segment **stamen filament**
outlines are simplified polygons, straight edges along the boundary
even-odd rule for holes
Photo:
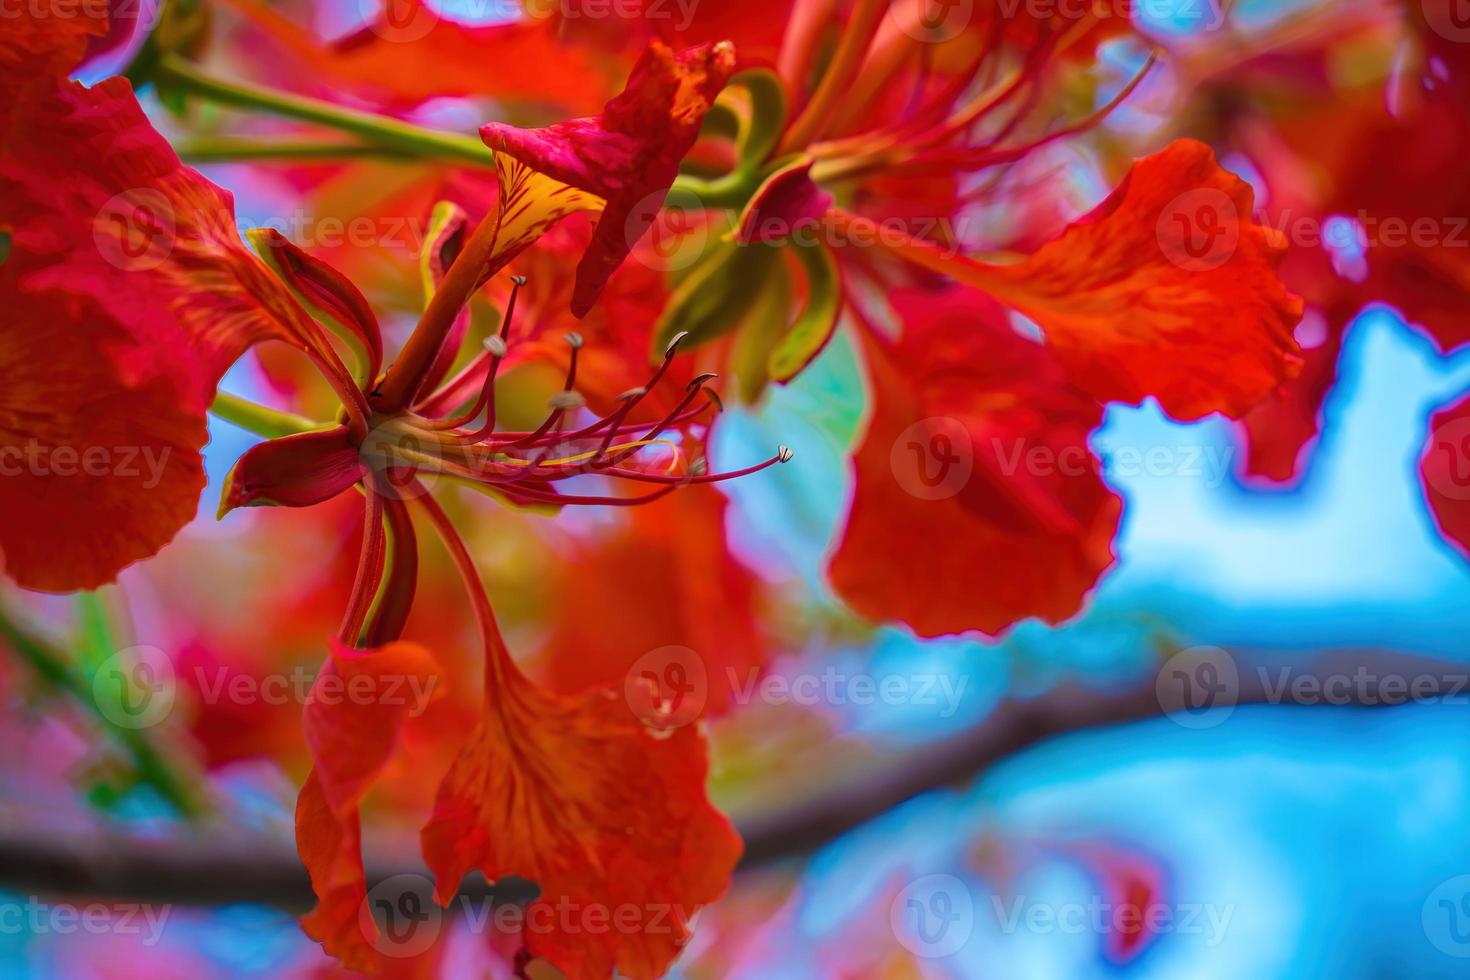
[[[776,455],[760,463],[735,471],[713,474],[686,475],[676,476],[621,469],[611,469],[604,471],[609,475],[646,483],[681,485],[715,483],[750,475],[775,465],[789,461],[793,454],[782,446]]]

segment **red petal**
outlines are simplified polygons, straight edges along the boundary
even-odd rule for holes
[[[412,643],[395,642],[375,650],[357,650],[335,645],[328,662],[314,684],[303,713],[305,731],[322,790],[335,812],[344,813],[356,807],[391,755],[401,723],[415,711],[421,713],[438,680],[438,665],[426,649]]]
[[[1082,865],[1094,874],[1106,908],[1111,911],[1110,927],[1103,937],[1104,956],[1112,963],[1122,967],[1136,960],[1160,938],[1158,923],[1151,910],[1167,906],[1170,897],[1168,887],[1168,870],[1157,857],[1128,844],[1102,839],[1080,841],[1063,846],[1077,856]]]
[[[537,130],[524,130],[498,123],[487,124],[480,132],[486,144],[561,182],[599,196],[607,202],[590,247],[579,266],[572,313],[583,317],[594,303],[604,283],[654,221],[677,174],[679,163],[696,141],[704,116],[734,70],[734,51],[728,43],[705,44],[676,53],[655,40],[636,65],[624,91],[606,105],[601,115],[570,120]]]
[[[92,302],[49,294],[16,300],[14,273],[0,266],[0,303],[6,310],[7,325],[0,337],[0,448],[0,546],[6,573],[26,588],[54,592],[95,588],[112,580],[123,567],[154,554],[194,517],[205,481],[200,452],[208,437],[203,407],[182,406],[178,383],[163,375],[126,382],[106,353],[110,348],[131,346],[131,340]],[[64,342],[56,336],[59,324],[73,325]]]
[[[362,915],[366,894],[365,875],[361,860],[359,802],[381,773],[395,747],[402,724],[433,695],[439,667],[427,651],[412,643],[393,643],[373,651],[359,651],[336,646],[313,687],[302,717],[314,767],[299,797],[296,816],[298,850],[310,874],[319,906],[301,921],[305,931],[353,970],[368,971],[378,967],[377,934],[367,932],[371,920]]]
[[[901,620],[925,637],[977,629],[994,635],[1028,616],[1059,623],[1078,611],[1088,590],[1113,560],[1111,543],[1118,527],[1122,502],[1101,481],[1086,439],[1103,417],[1098,402],[1072,386],[1048,350],[1014,333],[997,304],[973,292],[953,290],[939,295],[907,290],[896,295],[894,305],[904,320],[904,338],[892,348],[869,336],[866,345],[873,402],[871,423],[855,459],[856,486],[845,530],[828,569],[833,586],[857,611],[876,620]]]
[[[298,852],[309,873],[318,902],[316,908],[301,919],[302,930],[350,969],[362,972],[377,972],[380,960],[371,936],[364,936],[359,915],[367,897],[366,878],[361,857],[360,821],[356,811],[344,819],[334,813],[323,793],[320,781],[314,771],[308,778],[298,798],[295,820]]]
[[[9,257],[0,267],[0,306],[19,318],[0,340],[0,367],[8,381],[0,396],[0,462],[14,463],[28,453],[19,473],[0,488],[8,516],[0,536],[9,574],[28,587],[52,591],[94,587],[109,581],[127,564],[154,554],[194,515],[203,481],[199,452],[206,439],[205,416],[220,375],[250,343],[269,337],[295,338],[306,318],[268,271],[245,250],[234,229],[230,196],[183,166],[146,120],[125,80],[115,78],[95,88],[42,81],[19,87],[0,77],[0,182],[6,185],[0,224],[12,237]],[[79,467],[72,454],[94,462]]]
[[[71,72],[81,61],[91,39],[108,35],[108,13],[89,0],[28,0],[5,8],[3,16],[5,29],[0,39],[0,79],[32,77],[59,78]]]
[[[1401,121],[1384,116],[1373,124],[1363,126],[1346,159],[1335,207],[1359,221],[1366,237],[1368,274],[1364,294],[1396,305],[1410,322],[1421,325],[1444,353],[1470,345],[1470,327],[1464,312],[1470,303],[1470,196],[1464,185],[1464,167],[1470,151],[1470,124],[1463,102],[1445,95],[1420,107],[1411,120]]]
[[[1470,559],[1470,396],[1456,404],[1443,409],[1432,417],[1430,434],[1421,459],[1420,474],[1431,511],[1442,534]]]

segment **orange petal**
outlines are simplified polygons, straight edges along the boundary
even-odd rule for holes
[[[1291,332],[1302,315],[1302,303],[1285,289],[1275,272],[1287,249],[1284,236],[1253,221],[1254,193],[1248,184],[1219,167],[1207,145],[1182,139],[1154,155],[1140,159],[1111,196],[1093,212],[1018,265],[1000,270],[1008,286],[996,294],[1038,322],[1074,381],[1100,399],[1133,403],[1154,395],[1171,416],[1190,421],[1216,411],[1238,418],[1299,370],[1299,350]]]
[[[563,599],[543,652],[543,676],[557,693],[577,693],[591,687],[624,688],[630,673],[646,668],[660,678],[670,669],[684,672],[690,695],[678,711],[681,720],[722,713],[733,704],[732,690],[765,665],[771,656],[770,644],[759,628],[758,577],[729,551],[725,528],[726,498],[712,487],[692,486],[655,503],[627,510],[627,524],[566,554],[552,583],[552,595]],[[629,585],[626,569],[638,569],[638,582]]]
[[[994,635],[1028,616],[1059,623],[1078,611],[1088,591],[1113,561],[1111,543],[1118,527],[1122,501],[1103,484],[1086,438],[1102,419],[1101,405],[1070,382],[1047,349],[1014,333],[996,303],[967,290],[928,294],[913,290],[896,293],[893,304],[905,323],[903,340],[891,346],[865,333],[873,405],[870,426],[855,459],[856,486],[846,526],[828,569],[833,586],[855,610],[876,620],[901,620],[925,637],[976,629]]]
[[[985,291],[1037,321],[1074,383],[1101,400],[1137,403],[1152,395],[1177,420],[1194,420],[1217,411],[1237,419],[1300,369],[1299,349],[1291,332],[1303,313],[1301,301],[1286,290],[1275,272],[1285,252],[1285,237],[1253,220],[1253,193],[1248,184],[1219,167],[1207,145],[1180,139],[1156,154],[1138,160],[1123,181],[1100,206],[1022,262],[1007,266],[988,265],[917,241],[893,242],[861,219],[834,213],[835,219],[855,230],[871,230],[876,239],[913,261]]]
[[[295,820],[298,852],[310,875],[318,906],[300,920],[303,930],[347,967],[360,972],[377,972],[380,964],[379,954],[372,944],[377,936],[364,936],[359,914],[367,899],[366,878],[361,856],[360,821],[355,811],[345,818],[335,813],[327,801],[314,771],[309,776],[298,798]]]
[[[100,39],[109,33],[106,9],[86,0],[28,0],[6,8],[3,15],[5,30],[0,39],[0,78],[40,77],[54,79],[64,77],[79,64],[92,39]]]
[[[464,875],[477,868],[491,881],[514,874],[537,882],[541,895],[525,912],[523,935],[529,953],[548,960],[571,977],[607,977],[615,969],[633,980],[650,980],[663,974],[688,940],[690,918],[724,891],[742,848],[732,826],[705,798],[706,744],[694,725],[658,733],[644,726],[614,692],[596,691],[565,699],[543,691],[510,669],[488,695],[490,708],[442,782],[432,818],[421,834],[424,856],[436,877],[439,901],[447,901]]]
[[[315,683],[302,716],[314,767],[298,799],[296,819],[298,850],[309,872],[318,901],[317,908],[301,920],[304,930],[352,969],[371,970],[378,966],[377,935],[370,918],[362,914],[367,891],[361,856],[359,804],[390,759],[404,721],[427,706],[439,675],[434,657],[416,644],[397,642],[369,652],[336,646]]]

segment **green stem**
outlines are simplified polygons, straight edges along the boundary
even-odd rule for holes
[[[189,163],[206,163],[252,161],[336,160],[361,158],[416,159],[402,150],[368,144],[342,141],[294,139],[259,139],[240,137],[208,137],[181,141],[174,146],[182,160]]]
[[[218,417],[252,433],[268,438],[276,438],[322,428],[322,424],[301,416],[266,407],[220,390],[209,410]]]
[[[158,749],[144,730],[124,727],[113,722],[98,705],[91,681],[64,652],[19,626],[4,611],[0,609],[0,639],[49,686],[67,696],[87,711],[102,731],[127,752],[140,783],[151,786],[183,816],[194,817],[201,813],[200,793],[192,786],[193,780],[175,769],[163,752]]]
[[[676,178],[671,188],[669,206],[676,206],[692,197],[699,208],[718,208],[734,211],[738,214],[742,211],[761,182],[759,175],[737,170],[711,180],[682,174]]]
[[[359,136],[378,146],[412,155],[451,159],[483,166],[493,165],[494,153],[476,137],[429,129],[377,114],[350,109],[331,103],[253,85],[219,79],[199,70],[191,63],[175,56],[166,56],[160,60],[153,77],[162,86],[172,85],[224,105],[261,110],[285,117],[316,123]]]

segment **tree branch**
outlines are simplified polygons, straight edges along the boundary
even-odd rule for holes
[[[1110,694],[1070,683],[1031,699],[1007,701],[971,729],[863,771],[838,788],[738,822],[747,847],[741,868],[750,868],[803,854],[926,791],[966,783],[998,762],[1054,736],[1157,717],[1163,714],[1151,675],[1145,682]],[[62,833],[36,826],[0,828],[0,887],[37,893],[197,905],[260,903],[297,911],[309,908],[313,901],[308,878],[292,849],[273,837],[217,834],[166,840]],[[1295,684],[1306,678],[1319,685],[1330,677],[1358,678],[1333,702],[1349,701],[1342,711],[1407,704],[1410,694],[1399,688],[1404,679],[1423,679],[1412,695],[1415,703],[1458,694],[1466,687],[1467,665],[1410,657],[1335,655],[1302,664],[1241,662],[1237,706],[1281,702],[1271,683],[1287,667]],[[535,896],[534,885],[509,878],[492,887],[476,877],[460,893],[474,901],[523,902]],[[423,873],[406,854],[369,868],[369,885],[399,874]],[[1281,703],[1278,710],[1304,710],[1305,705]],[[384,853],[370,842],[367,853]]]

